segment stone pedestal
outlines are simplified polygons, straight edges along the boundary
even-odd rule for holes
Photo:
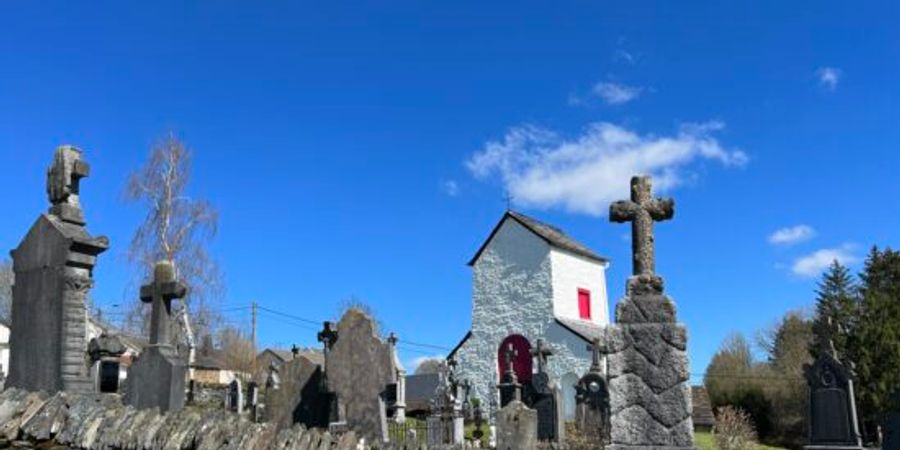
[[[168,345],[152,345],[145,348],[131,367],[129,371],[128,389],[125,398],[125,403],[139,409],[159,408],[163,412],[180,410],[184,407],[186,394],[187,365],[183,358],[179,357],[174,348]]]
[[[677,449],[694,449],[688,357],[686,349],[687,337],[685,327],[676,322],[675,307],[671,300],[662,294],[662,281],[656,277],[650,280],[633,277],[629,282],[629,293],[618,305],[616,310],[617,324],[609,328],[607,337],[611,424],[610,449],[618,450]]]
[[[89,175],[89,166],[81,160],[81,151],[71,146],[61,146],[56,152],[53,164],[48,172],[47,185],[51,207],[49,213],[40,216],[17,248],[11,252],[15,277],[11,322],[9,373],[6,385],[31,391],[44,391],[93,392],[94,386],[90,378],[86,336],[87,313],[84,302],[93,283],[92,272],[97,260],[97,256],[108,248],[108,239],[104,237],[93,238],[88,234],[78,198],[80,179]]]

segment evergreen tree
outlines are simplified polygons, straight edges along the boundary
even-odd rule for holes
[[[816,292],[817,296],[815,314],[812,327],[813,331],[813,340],[810,346],[810,353],[814,359],[819,357],[823,350],[829,348],[829,340],[833,343],[839,357],[846,363],[854,360],[848,337],[855,333],[859,314],[859,308],[858,289],[848,269],[836,260],[823,275]]]
[[[894,393],[900,390],[900,253],[887,249],[880,251],[876,248],[872,249],[867,258],[861,278],[861,311],[859,323],[851,339],[851,345],[854,350],[858,377],[860,412],[869,424],[875,423],[881,419],[885,413],[900,405],[893,405]]]

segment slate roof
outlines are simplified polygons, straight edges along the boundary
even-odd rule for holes
[[[589,321],[564,318],[558,317],[554,319],[564,328],[580,337],[589,343],[593,343],[594,339],[602,339],[603,335],[604,327]]]
[[[607,259],[599,255],[582,244],[569,236],[562,230],[554,226],[547,224],[518,212],[511,211],[506,212],[474,256],[467,264],[471,266],[477,261],[481,254],[505,221],[510,218],[517,222],[552,246],[601,263],[609,261]]]
[[[438,373],[429,373],[427,374],[420,374],[408,375],[406,378],[406,401],[408,410],[428,410],[430,407],[430,400],[435,397],[436,390],[440,381]]]
[[[274,348],[266,348],[255,357],[258,359],[263,356],[266,352],[271,353],[283,363],[294,359],[293,354],[290,350]],[[304,348],[299,351],[298,356],[305,356],[312,362],[319,365],[324,365],[324,354],[319,350]]]

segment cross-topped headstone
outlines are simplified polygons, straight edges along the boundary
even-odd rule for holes
[[[531,356],[537,359],[538,365],[538,369],[539,373],[544,373],[546,369],[547,361],[548,357],[553,355],[553,351],[546,346],[543,339],[538,339],[535,347],[531,351]]]
[[[504,376],[504,381],[508,381],[514,383],[518,381],[516,373],[515,374],[514,360],[518,355],[518,351],[514,348],[513,344],[509,344],[507,348],[504,351],[504,359],[506,366],[506,370]]]
[[[509,344],[507,348],[503,350],[503,355],[506,368],[502,378],[502,382],[498,386],[500,391],[501,403],[501,407],[505,406],[510,402],[514,400],[521,401],[521,384],[519,383],[517,375],[515,371],[514,360],[518,355],[518,351],[514,348],[513,344]]]
[[[338,339],[338,335],[337,331],[333,327],[333,323],[329,321],[325,321],[323,324],[323,330],[318,333],[317,338],[319,342],[323,343],[324,347],[324,352],[327,353]]]
[[[631,200],[616,201],[610,207],[610,221],[618,223],[632,221],[633,275],[653,275],[655,271],[653,222],[668,220],[674,216],[674,200],[670,198],[652,198],[650,176],[636,176],[631,179]]]
[[[84,225],[84,217],[80,206],[79,195],[80,180],[88,176],[90,172],[90,166],[81,159],[83,153],[77,147],[65,145],[59,147],[56,151],[53,162],[47,173],[47,190],[48,198],[51,204],[50,213],[60,218],[64,221]]]
[[[161,261],[156,263],[154,270],[154,279],[152,283],[142,286],[140,292],[140,297],[143,302],[150,303],[152,308],[151,317],[150,344],[161,344],[166,345],[171,344],[170,338],[171,305],[172,300],[183,298],[187,292],[187,287],[182,283],[176,280],[174,265],[169,261]]]
[[[592,372],[598,373],[602,371],[601,360],[601,356],[603,352],[603,347],[600,338],[596,338],[592,340],[592,344],[587,346],[587,350],[592,352],[592,364],[590,370]]]

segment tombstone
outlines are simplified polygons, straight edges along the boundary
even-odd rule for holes
[[[227,406],[228,410],[240,414],[242,414],[244,410],[244,394],[242,388],[242,384],[239,379],[235,379],[229,384],[227,397],[228,401]]]
[[[325,371],[328,390],[336,396],[338,407],[338,421],[345,422],[350,429],[373,444],[387,442],[389,437],[387,423],[386,392],[389,385],[396,383],[396,370],[392,356],[391,344],[384,342],[377,336],[373,320],[358,309],[349,309],[337,325],[337,339],[331,342],[325,355]]]
[[[550,379],[550,375],[546,372],[547,358],[553,354],[551,350],[546,347],[542,339],[538,339],[535,347],[530,354],[537,360],[538,372],[532,376],[532,383],[531,407],[537,412],[538,422],[538,441],[562,442],[565,434],[562,406],[561,391],[558,385]]]
[[[439,381],[434,396],[431,400],[431,414],[428,418],[428,440],[431,445],[458,445],[463,443],[465,439],[463,403],[467,395],[467,383],[461,383],[456,377],[454,370],[456,366],[455,360],[449,359],[438,371]]]
[[[606,379],[601,366],[601,344],[598,338],[591,347],[593,358],[591,368],[578,382],[576,386],[576,414],[575,425],[580,435],[589,443],[598,447],[605,446],[609,441],[609,393]]]
[[[82,160],[82,152],[73,146],[61,146],[56,151],[53,162],[47,173],[47,192],[51,206],[48,212],[39,217],[17,248],[11,252],[15,281],[12,291],[13,296],[10,338],[9,374],[5,386],[27,390],[53,392],[61,391],[86,393],[95,391],[90,375],[87,355],[85,299],[93,285],[92,273],[99,254],[108,249],[109,243],[106,237],[93,237],[88,233],[80,203],[80,180],[90,174],[89,165]]]
[[[153,282],[141,287],[140,297],[143,302],[151,304],[150,345],[144,348],[129,370],[129,388],[124,402],[138,409],[158,408],[163,412],[182,410],[185,403],[185,386],[188,368],[185,360],[177,354],[171,339],[172,301],[183,298],[187,292],[187,287],[176,279],[174,265],[166,260],[155,264]]]
[[[845,449],[850,450],[863,448],[857,418],[853,380],[854,376],[851,370],[841,363],[834,349],[833,342],[826,342],[827,347],[812,364],[804,367],[805,375],[809,389],[809,444],[805,449]]]
[[[610,221],[615,222],[632,222],[633,275],[628,279],[625,296],[616,307],[616,324],[607,328],[608,369],[610,400],[610,450],[634,450],[650,447],[657,449],[694,449],[689,377],[686,328],[677,322],[674,302],[663,293],[663,279],[655,273],[653,222],[672,219],[674,212],[674,200],[652,198],[650,178],[638,176],[631,179],[631,201],[615,201],[610,208]]]
[[[120,358],[126,351],[125,346],[117,336],[111,335],[103,334],[91,340],[88,346],[88,354],[92,364],[92,372],[94,375],[96,391],[102,393],[115,393],[119,392],[120,386]]]
[[[280,390],[281,382],[278,365],[272,362],[269,367],[268,373],[265,384],[267,391],[275,391]]]
[[[247,392],[247,402],[249,406],[249,411],[251,415],[251,420],[257,423],[260,419],[259,398],[259,389],[257,383],[252,381],[248,383]]]
[[[513,400],[499,411],[496,428],[496,450],[533,450],[537,448],[537,435],[538,419],[536,411],[528,408],[524,403],[518,400]]]
[[[388,338],[388,342],[391,346],[392,358],[395,369],[396,384],[389,386],[389,395],[392,408],[394,412],[393,418],[396,423],[405,423],[406,419],[406,372],[400,361],[396,346],[399,340],[395,334],[392,332]]]
[[[504,407],[514,400],[522,400],[521,390],[523,386],[519,383],[517,374],[514,365],[514,361],[518,354],[513,345],[509,344],[504,353],[504,357],[506,368],[503,373],[503,380],[498,386],[500,397],[500,408]]]

